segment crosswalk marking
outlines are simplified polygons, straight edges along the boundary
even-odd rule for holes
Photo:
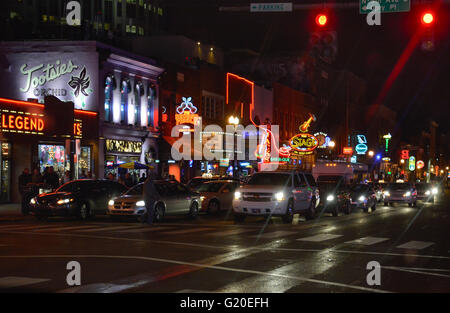
[[[171,235],[184,234],[196,232],[206,231],[213,230],[213,228],[195,228],[191,229],[179,230],[172,231],[162,232],[162,234],[167,235]]]
[[[24,225],[8,228],[5,230],[16,231],[34,231],[40,229],[47,229],[51,228],[58,227],[62,226],[64,224],[52,224],[42,225],[39,224],[35,225]]]
[[[133,233],[150,232],[164,230],[175,229],[172,227],[165,227],[167,226],[159,227],[145,227],[144,225],[144,227],[136,229],[131,229],[119,230],[114,233]]]
[[[98,226],[94,225],[85,225],[83,226],[58,227],[54,228],[47,229],[49,228],[42,229],[38,229],[33,231],[34,232],[55,232],[71,230],[87,229],[98,228]]]
[[[301,238],[297,239],[299,241],[318,242],[320,242],[337,238],[342,237],[342,235],[326,234],[318,234],[318,235]]]
[[[354,240],[345,242],[345,243],[352,244],[356,244],[365,245],[367,246],[379,243],[385,241],[389,240],[389,238],[377,237],[364,237]]]
[[[253,238],[258,238],[271,239],[273,238],[285,236],[298,233],[299,232],[287,231],[273,231],[275,232],[270,232],[259,235],[249,236]]]
[[[419,250],[424,249],[434,244],[433,242],[415,241],[410,241],[401,245],[397,246],[397,248],[406,249],[412,249]]]
[[[130,225],[128,226],[121,226],[103,227],[91,229],[79,230],[79,232],[94,232],[107,231],[120,230],[125,229],[136,228],[143,227],[140,225],[135,225],[134,227]]]
[[[184,289],[182,290],[177,291],[174,293],[210,293],[212,292],[199,290],[189,289]]]
[[[10,276],[8,277],[1,277],[0,280],[0,288],[11,288],[24,286],[45,282],[51,280],[49,279],[40,278],[20,277]]]
[[[246,232],[252,232],[255,230],[251,229],[232,229],[234,230],[229,230],[218,232],[216,232],[210,235],[214,236],[224,236],[235,235],[240,234]]]

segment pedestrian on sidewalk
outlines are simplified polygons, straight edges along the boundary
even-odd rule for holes
[[[157,191],[155,187],[152,175],[153,174],[149,172],[147,180],[145,181],[143,190],[144,192],[144,199],[147,212],[147,223],[152,226],[154,220],[155,212],[154,205],[157,199]]]
[[[28,209],[29,199],[28,195],[29,191],[29,187],[28,184],[30,184],[32,180],[32,177],[28,168],[25,168],[22,173],[18,178],[18,187],[21,198],[22,203],[21,204],[22,214],[27,215],[29,210]]]

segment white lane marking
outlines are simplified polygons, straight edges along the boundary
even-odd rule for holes
[[[274,232],[270,232],[259,235],[249,236],[252,238],[260,238],[269,239],[285,236],[296,234],[299,232],[289,231],[272,231]]]
[[[182,289],[184,290],[180,290],[173,293],[211,293],[213,292],[207,291],[198,290],[190,289]]]
[[[139,256],[128,256],[106,255],[10,255],[6,256],[0,256],[0,258],[6,258],[10,259],[17,258],[87,258],[98,258],[121,259],[130,259],[150,261],[173,264],[186,265],[202,269],[212,269],[233,272],[244,273],[274,277],[284,278],[313,283],[334,286],[379,293],[391,293],[390,291],[379,289],[369,288],[360,286],[328,281],[309,278],[298,276],[284,274],[280,274],[260,271],[236,268],[228,267],[224,266],[212,265],[190,262],[168,259]]]
[[[389,238],[377,237],[364,237],[354,240],[345,242],[345,243],[350,244],[356,244],[365,245],[367,246],[372,245],[385,241],[389,240]]]
[[[143,226],[139,225],[134,225],[134,227],[130,226],[120,226],[102,227],[92,229],[82,230],[78,231],[80,232],[94,232],[109,231],[125,229],[144,228]]]
[[[413,270],[405,268],[400,267],[386,266],[382,266],[382,268],[387,269],[399,271],[425,275],[441,277],[450,277],[450,275],[441,274],[435,273],[431,273],[424,271]]]
[[[44,229],[48,229],[52,228],[59,227],[63,226],[63,224],[49,224],[45,225],[37,225],[29,226],[31,225],[26,226],[18,227],[11,229],[6,229],[9,231],[34,231]]]
[[[149,227],[144,227],[136,229],[130,229],[114,231],[114,233],[137,233],[150,232],[164,230],[175,229],[172,227],[163,227],[159,226],[157,227],[151,226],[147,226]]]
[[[181,230],[169,231],[163,232],[160,234],[167,235],[171,235],[184,234],[198,232],[205,231],[214,230],[214,228],[192,228],[194,229],[189,229]]]
[[[40,225],[32,224],[34,225],[27,224],[23,225],[19,225],[15,224],[17,225],[0,226],[0,231],[7,230],[14,230],[16,229],[21,230],[37,228],[44,227],[52,227],[55,225]]]
[[[213,236],[225,236],[241,234],[242,233],[254,231],[253,229],[236,229],[232,230],[227,230],[219,232],[216,232],[212,234],[209,235]]]
[[[11,276],[9,277],[1,277],[0,280],[0,288],[9,288],[20,287],[39,283],[51,280],[49,279],[38,278],[22,277],[17,277]]]
[[[55,232],[71,230],[85,229],[89,229],[96,228],[99,226],[91,225],[86,225],[82,226],[71,226],[61,227],[46,229],[41,229],[33,230],[33,232]]]
[[[318,234],[318,235],[307,237],[296,239],[299,241],[318,242],[320,242],[337,238],[342,237],[342,235],[326,234]]]
[[[424,249],[434,244],[433,242],[415,241],[410,241],[401,245],[397,246],[397,248],[406,249],[410,249],[419,250]]]
[[[74,237],[92,239],[99,239],[116,241],[118,240],[134,242],[146,242],[150,244],[156,244],[173,245],[184,246],[199,247],[203,248],[224,250],[225,249],[235,249],[235,245],[212,245],[200,244],[185,242],[172,241],[164,240],[142,239],[107,236],[76,234],[72,233],[68,234],[54,233],[34,233],[34,235],[49,236]],[[440,259],[450,259],[450,256],[428,255],[414,254],[378,252],[364,251],[338,250],[328,249],[328,251],[331,252],[347,254],[373,255],[386,256],[413,257],[419,258]],[[250,249],[262,251],[266,250],[281,251],[304,252],[322,252],[327,249],[311,249],[287,248],[269,248],[271,249],[257,247],[249,248]],[[22,232],[6,232],[6,233],[26,235],[30,235],[30,233]]]

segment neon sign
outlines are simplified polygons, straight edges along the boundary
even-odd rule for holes
[[[81,138],[82,136],[82,121],[80,120],[75,120],[74,124],[74,128],[73,133],[76,138]]]
[[[358,144],[355,146],[355,150],[357,154],[364,155],[367,151],[368,149],[367,144],[367,140],[365,136],[366,135],[357,135]]]
[[[409,159],[409,169],[410,171],[414,171],[415,170],[415,166],[416,162],[415,161],[415,157],[413,156],[412,155]]]
[[[291,138],[290,141],[290,145],[292,149],[293,150],[300,153],[301,154],[309,154],[313,152],[318,146],[318,142],[317,138],[310,134],[304,133],[306,134],[298,134]]]
[[[328,147],[331,140],[331,139],[327,134],[322,132],[319,132],[314,134],[314,136],[318,139],[319,143],[318,149],[319,148],[323,149]]]
[[[26,113],[6,110],[2,110],[1,117],[1,131],[6,132],[18,133],[33,134],[43,135],[43,132],[45,125],[43,117],[43,114],[30,113]]]
[[[409,150],[402,150],[401,153],[401,159],[405,159],[403,160],[409,159]]]
[[[418,169],[422,169],[425,165],[425,164],[422,160],[418,160],[416,164],[416,168]]]
[[[198,121],[199,117],[199,115],[195,113],[199,110],[195,107],[191,101],[192,99],[191,97],[185,98],[187,97],[182,97],[183,102],[176,108],[177,113],[179,113],[175,116],[176,124],[176,125],[185,124],[189,124],[196,125]]]
[[[343,150],[343,154],[348,155],[352,155],[353,153],[353,148],[351,147],[344,147]]]
[[[385,151],[388,152],[389,146],[389,142],[392,137],[392,136],[389,132],[388,134],[383,136],[383,137],[385,140]]]

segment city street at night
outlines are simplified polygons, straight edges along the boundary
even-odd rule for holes
[[[335,218],[327,214],[313,221],[295,217],[292,225],[284,225],[275,217],[268,224],[263,218],[252,218],[238,225],[224,213],[218,216],[199,216],[195,222],[186,218],[169,218],[164,222],[150,226],[128,221],[112,222],[107,218],[96,218],[86,223],[64,219],[52,219],[44,223],[31,218],[9,217],[2,218],[0,226],[0,291],[5,292],[179,292],[235,292],[239,293],[296,292],[448,292],[450,273],[450,246],[448,241],[450,216],[448,209],[450,198],[447,194],[434,204],[419,204],[416,209],[398,205],[391,207],[379,206],[374,213],[354,212],[350,215]],[[66,266],[72,260],[81,264],[81,286],[67,287],[66,280],[67,273]],[[367,265],[371,260],[381,263],[381,285],[371,287],[366,284]]]

